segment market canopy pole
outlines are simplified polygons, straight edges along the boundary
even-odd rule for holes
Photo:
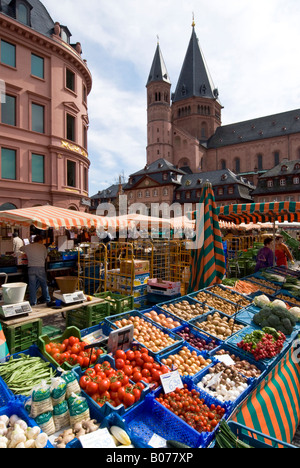
[[[199,239],[199,232],[203,225],[203,245],[196,248],[191,251],[191,273],[189,287],[189,293],[197,291],[217,283],[221,283],[226,272],[226,263],[216,206],[212,185],[208,181],[204,184],[199,204],[204,210],[203,219],[202,219],[200,207],[194,214],[196,217],[196,234]]]

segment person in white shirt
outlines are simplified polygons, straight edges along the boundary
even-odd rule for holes
[[[20,238],[18,233],[16,232],[14,232],[13,237],[13,250],[14,256],[16,256],[20,253],[22,253],[20,249],[24,246],[24,243],[22,239]]]
[[[34,243],[24,246],[20,250],[26,254],[28,261],[29,294],[30,305],[34,307],[37,303],[37,292],[39,285],[42,290],[42,300],[48,304],[51,304],[51,299],[49,293],[47,282],[47,277],[46,273],[45,264],[47,257],[47,249],[43,243],[43,240],[41,236],[37,235],[34,239]]]

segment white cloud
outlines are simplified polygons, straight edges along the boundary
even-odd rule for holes
[[[89,147],[91,162],[90,181],[90,194],[94,194],[108,181],[114,181],[122,170],[127,175],[143,167],[146,160],[146,92],[145,87],[156,47],[156,35],[159,35],[160,44],[174,92],[191,34],[192,12],[195,14],[196,32],[214,82],[219,91],[223,109],[223,124],[231,123],[280,112],[300,107],[300,64],[298,60],[300,37],[300,0],[213,0],[209,2],[194,0],[120,0],[111,3],[106,0],[90,0],[84,3],[78,0],[42,0],[53,19],[67,25],[73,35],[72,40],[81,42],[84,54],[93,75],[93,88],[89,100],[89,114],[90,120]]]

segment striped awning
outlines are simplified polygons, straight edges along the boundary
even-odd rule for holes
[[[226,263],[221,234],[217,213],[213,189],[210,183],[205,183],[202,192],[199,203],[199,208],[194,214],[193,218],[196,218],[196,234],[195,247],[191,252],[191,273],[189,287],[189,293],[194,292],[221,282],[226,272]]]
[[[217,212],[219,219],[237,224],[244,223],[248,224],[252,222],[255,223],[262,222],[260,223],[273,222],[277,221],[282,222],[287,221],[291,222],[300,221],[300,202],[267,202],[263,203],[237,204],[222,206],[217,208]]]
[[[71,229],[72,227],[81,228],[93,228],[103,228],[116,227],[116,221],[107,217],[102,217],[82,212],[65,209],[47,205],[45,206],[41,206],[5,211],[0,211],[0,223],[4,223],[13,226],[28,226],[33,225],[37,228],[43,230],[50,228],[58,229],[63,228]]]

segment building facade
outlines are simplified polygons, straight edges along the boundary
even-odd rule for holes
[[[0,210],[43,205],[47,204],[65,208],[83,211],[88,211],[88,175],[90,164],[87,145],[87,138],[89,122],[87,99],[92,87],[92,76],[82,55],[81,43],[71,44],[71,34],[67,27],[54,22],[41,2],[37,0],[0,0],[0,72],[1,86],[0,133]]]

